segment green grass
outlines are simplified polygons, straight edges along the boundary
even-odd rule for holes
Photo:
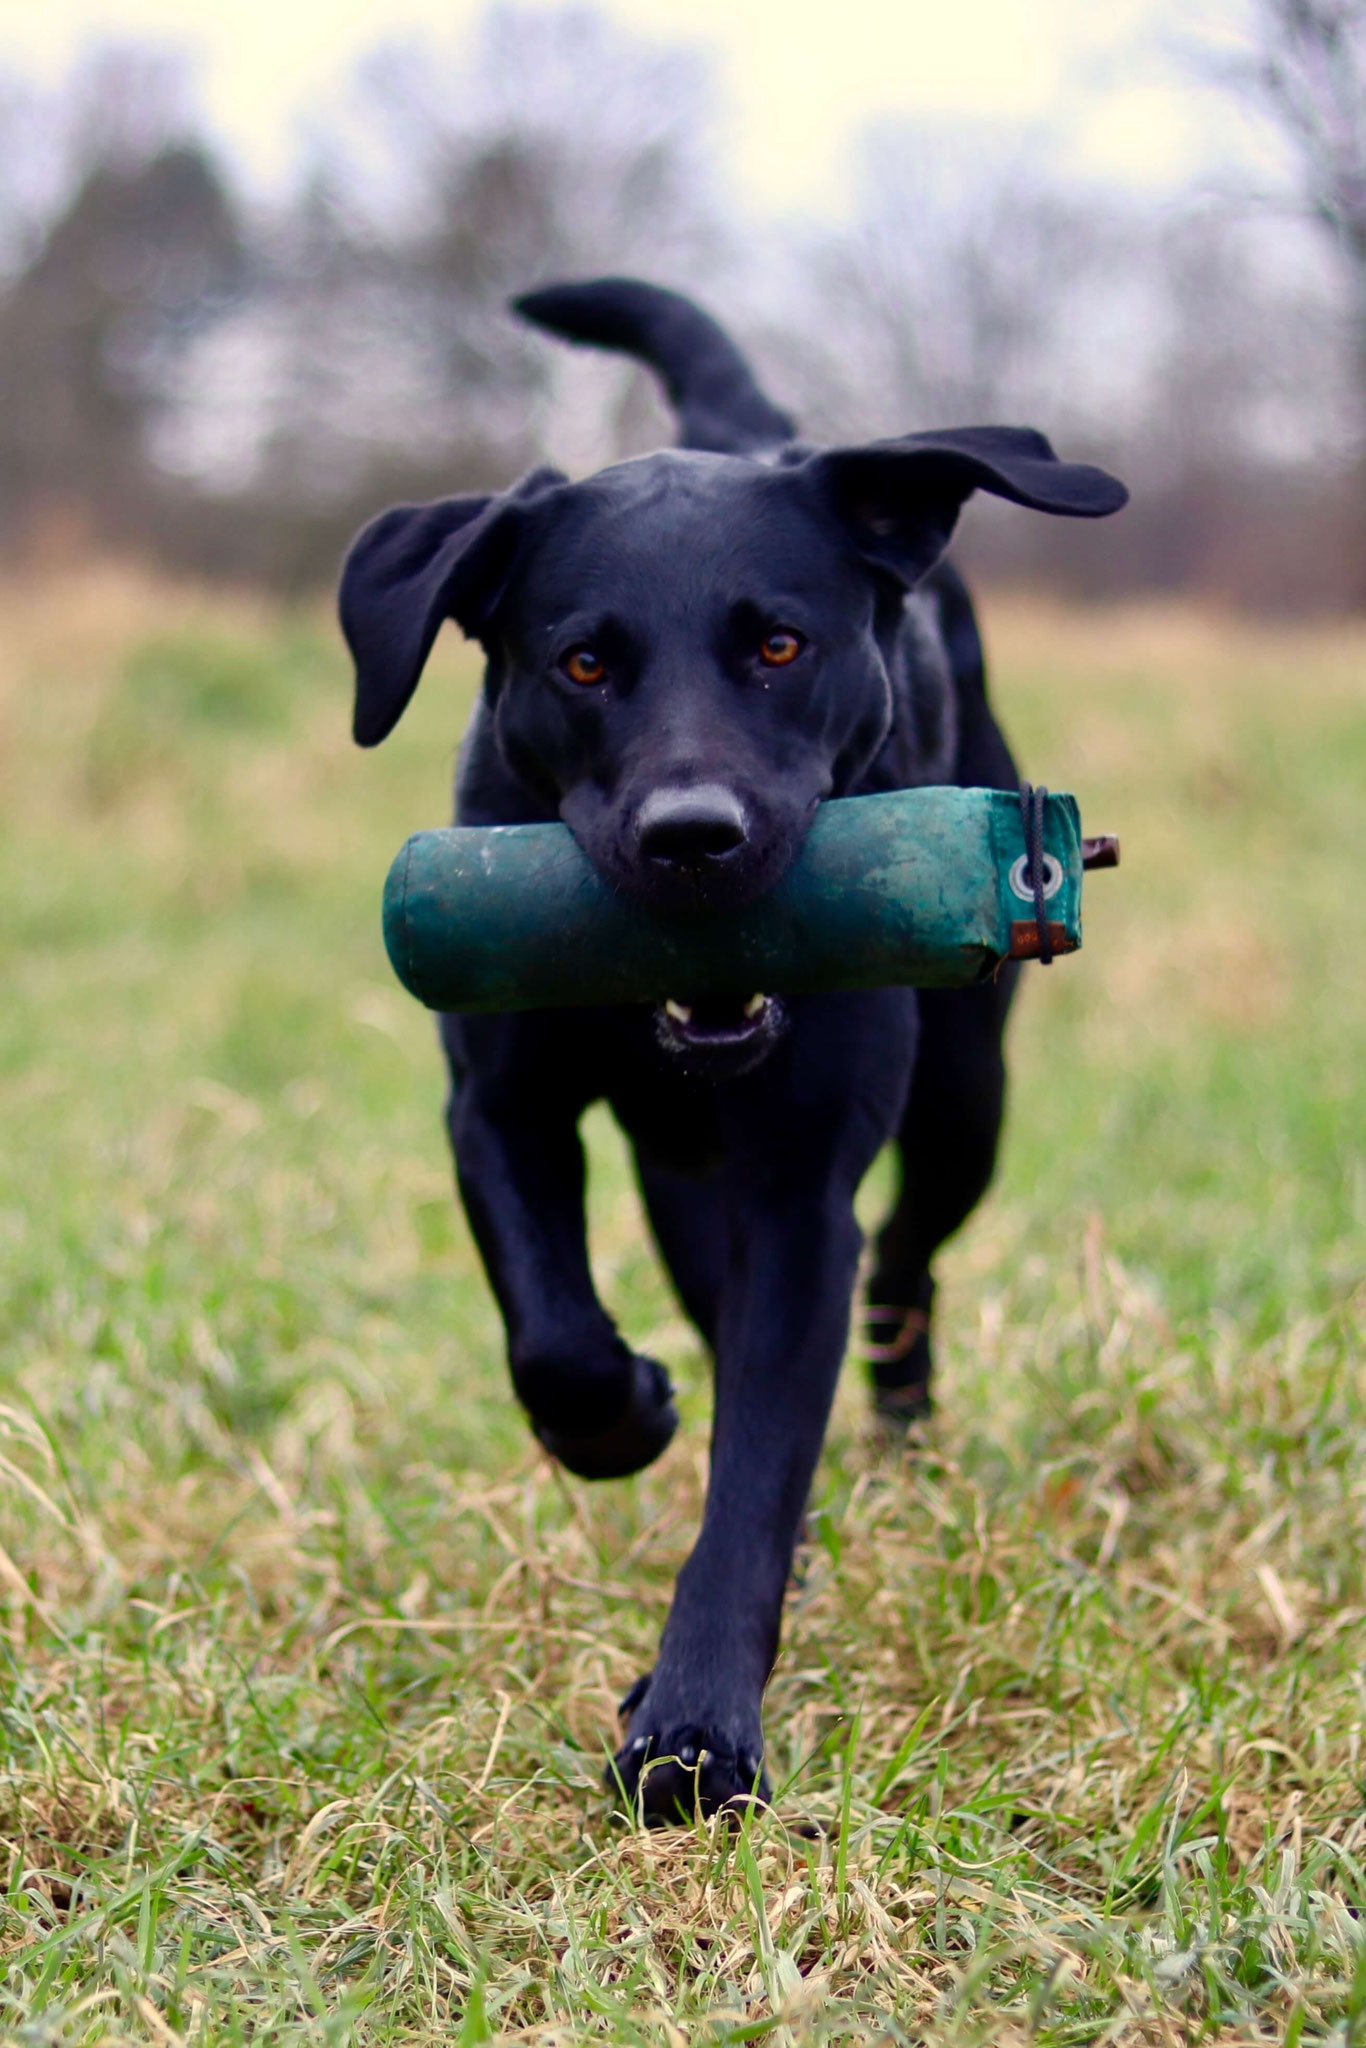
[[[539,1458],[505,1390],[498,1326],[449,1187],[433,1030],[390,979],[377,934],[380,881],[405,832],[441,820],[473,666],[447,649],[391,745],[368,757],[348,745],[345,667],[326,623],[101,575],[4,594],[0,699],[0,2032],[25,2044],[225,2042],[1316,2042],[1366,2039],[1366,1825],[1360,1745],[1366,1616],[1366,1175],[1362,963],[1366,948],[1366,633],[1273,632],[1164,612],[1076,616],[1003,603],[986,608],[1000,705],[1033,775],[1079,793],[1089,825],[1122,834],[1126,866],[1089,884],[1086,952],[1030,980],[1016,1021],[1010,1138],[998,1190],[944,1263],[941,1413],[916,1457],[878,1445],[851,1366],[822,1468],[766,1714],[777,1809],[744,1829],[644,1835],[612,1816],[599,1784],[618,1696],[647,1662],[701,1502],[707,1371],[650,1259],[621,1149],[602,1115],[592,1117],[594,1261],[626,1328],[680,1376],[687,1426],[662,1464],[633,1483],[587,1489]]]

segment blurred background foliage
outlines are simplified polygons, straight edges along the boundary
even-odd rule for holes
[[[1187,591],[1264,611],[1357,608],[1366,593],[1366,4],[1361,0],[1250,0],[1238,41],[1168,53],[1215,94],[1232,94],[1275,135],[1287,175],[1274,191],[1234,182],[1158,196],[1067,174],[1039,132],[942,118],[885,122],[865,135],[853,215],[837,228],[808,218],[763,219],[735,203],[706,55],[647,40],[593,11],[495,5],[465,44],[397,43],[365,57],[337,105],[318,109],[294,185],[265,200],[246,191],[208,137],[188,60],[172,49],[125,44],[89,51],[52,90],[11,73],[0,87],[0,557],[49,565],[112,547],[187,572],[302,592],[325,585],[354,526],[391,500],[500,484],[547,456],[576,471],[657,443],[669,431],[646,379],[625,365],[571,355],[521,332],[504,310],[508,294],[556,276],[630,270],[697,293],[725,315],[810,435],[828,440],[995,418],[1039,424],[1069,449],[1113,464],[1136,488],[1126,520],[1086,534],[988,512],[973,517],[967,553],[977,569],[1078,594]]]

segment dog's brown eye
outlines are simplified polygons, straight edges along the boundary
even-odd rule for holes
[[[562,660],[560,665],[564,674],[574,683],[586,687],[600,683],[605,677],[605,665],[589,647],[579,647],[570,651]]]
[[[801,635],[789,630],[778,630],[767,635],[760,647],[760,658],[767,666],[785,666],[797,658],[805,644]]]

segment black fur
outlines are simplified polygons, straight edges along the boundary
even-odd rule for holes
[[[486,689],[461,754],[456,815],[470,825],[562,819],[613,886],[678,915],[752,900],[781,877],[824,798],[934,782],[1015,788],[1017,773],[988,705],[971,602],[943,555],[962,503],[977,488],[1047,512],[1099,517],[1124,503],[1124,488],[1098,469],[1059,462],[1041,435],[1021,428],[969,428],[820,453],[797,446],[731,342],[687,300],[626,279],[538,291],[519,308],[569,338],[626,350],[659,369],[683,421],[687,447],[622,464],[577,483],[543,469],[503,494],[388,511],[359,536],[343,571],[342,619],[357,667],[355,736],[373,745],[400,717],[442,621],[451,616],[487,651]],[[513,1383],[543,1444],[591,1479],[635,1471],[659,1454],[676,1426],[668,1375],[627,1347],[594,1294],[585,1243],[580,1115],[605,1098],[632,1142],[651,1225],[680,1297],[717,1361],[711,1473],[702,1531],[680,1578],[654,1670],[629,1696],[619,1776],[656,1819],[764,1791],[760,1702],[777,1647],[784,1585],[845,1345],[860,1242],[852,1204],[862,1176],[889,1137],[899,1144],[902,1190],[877,1243],[871,1294],[886,1357],[874,1375],[884,1409],[910,1413],[928,1404],[932,1256],[976,1204],[993,1171],[1004,1089],[1001,1038],[1014,972],[984,989],[920,994],[900,989],[768,1001],[747,1017],[737,1004],[606,1010],[441,1020],[452,1077],[449,1124],[464,1201],[505,1320]]]

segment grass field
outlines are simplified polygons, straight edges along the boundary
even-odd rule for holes
[[[821,1470],[766,1716],[777,1807],[744,1829],[644,1835],[612,1816],[599,1784],[619,1694],[646,1664],[699,1507],[706,1451],[707,1371],[651,1261],[621,1149],[605,1119],[592,1119],[594,1260],[630,1335],[674,1365],[688,1424],[657,1469],[593,1491],[538,1456],[506,1392],[496,1319],[449,1191],[433,1030],[390,978],[378,940],[378,886],[404,833],[441,819],[473,665],[453,645],[390,746],[368,757],[350,748],[345,667],[327,622],[158,588],[112,570],[0,594],[0,1879],[0,2034],[20,2043],[835,2042],[1251,2043],[1365,2040],[1366,1262],[1366,631],[1274,631],[1161,611],[1072,615],[1002,601],[986,610],[998,702],[1032,775],[1079,792],[1089,826],[1122,834],[1125,867],[1089,884],[1086,953],[1029,979],[1014,1028],[1015,1092],[1000,1186],[944,1264],[941,1413],[914,1458],[874,1440],[851,1366]]]

